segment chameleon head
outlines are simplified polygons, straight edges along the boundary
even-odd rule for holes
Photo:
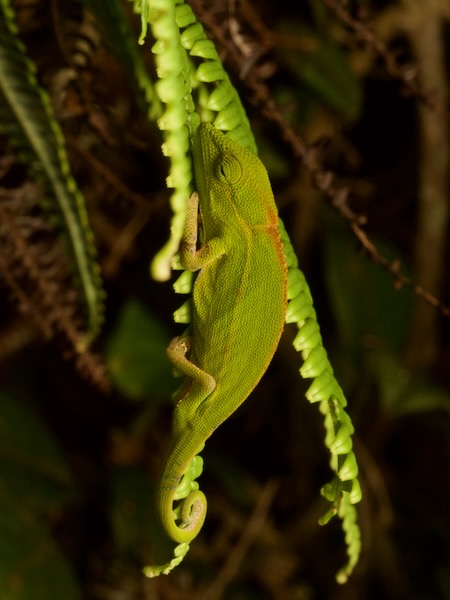
[[[203,123],[198,126],[194,142],[193,153],[196,185],[200,198],[200,208],[202,215],[206,213],[210,221],[215,219],[217,211],[223,219],[223,206],[225,202],[229,203],[229,210],[248,224],[261,224],[267,222],[267,207],[274,208],[273,194],[267,172],[263,164],[256,155],[217,129],[211,123]]]

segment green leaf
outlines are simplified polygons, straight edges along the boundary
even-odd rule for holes
[[[332,307],[338,327],[340,338],[354,356],[361,356],[361,349],[367,339],[378,339],[381,344],[394,351],[400,351],[408,335],[412,305],[412,294],[408,289],[395,290],[393,277],[359,251],[352,236],[345,230],[329,227],[324,238],[324,269]],[[398,252],[383,241],[372,238],[382,254],[393,259],[398,257]]]
[[[0,587],[2,600],[44,600],[64,598],[64,600],[74,600],[81,599],[81,593],[66,560],[57,546],[50,536],[46,526],[40,517],[30,510],[19,498],[11,496],[3,490],[0,494]]]
[[[202,25],[198,22],[190,5],[182,0],[134,0],[135,9],[141,13],[142,23],[141,42],[145,36],[148,21],[155,42],[152,47],[155,59],[158,81],[155,88],[165,110],[157,123],[164,136],[163,154],[170,158],[170,170],[166,185],[174,190],[171,196],[172,217],[169,240],[153,259],[151,269],[152,276],[158,280],[166,280],[170,277],[171,263],[179,247],[185,220],[186,202],[193,190],[193,173],[191,155],[192,140],[200,121],[214,122],[215,127],[227,132],[227,136],[256,153],[256,146],[248,119],[237,92],[231,83],[212,42],[208,40]]]
[[[234,504],[245,510],[251,510],[254,506],[254,499],[251,495],[251,489],[252,475],[238,464],[232,461],[228,457],[210,451],[207,464],[209,473],[218,480],[219,484]]]
[[[118,59],[122,63],[142,105],[146,110],[149,120],[153,121],[161,116],[162,108],[142,57],[139,51],[135,34],[127,18],[122,4],[117,0],[84,0],[95,14],[99,23],[103,36],[106,40],[108,48]]]
[[[362,102],[362,88],[360,82],[351,69],[345,52],[328,38],[322,36],[307,28],[303,24],[282,23],[280,37],[287,33],[296,38],[299,42],[304,41],[303,48],[292,47],[280,51],[283,60],[298,79],[318,100],[346,119],[356,119],[360,113]]]
[[[77,584],[63,555],[51,537],[46,521],[51,513],[59,508],[68,495],[71,484],[70,472],[59,449],[38,417],[24,403],[1,392],[0,397],[0,587],[2,600],[47,600],[51,598],[77,599],[81,597]]]
[[[0,397],[0,487],[21,500],[22,505],[26,503],[29,508],[38,511],[46,510],[65,499],[68,491],[72,484],[72,477],[59,448],[37,415],[23,403],[1,392]]]
[[[369,367],[376,381],[379,391],[378,397],[386,410],[390,415],[399,416],[435,411],[442,411],[450,414],[450,397],[447,391],[429,383],[421,377],[410,371],[392,354],[380,348],[373,351],[370,356]]]
[[[71,255],[74,273],[82,291],[87,317],[86,333],[78,343],[78,350],[83,351],[98,334],[103,318],[103,293],[92,232],[89,225],[84,200],[71,173],[62,132],[53,112],[48,94],[37,82],[35,65],[28,59],[25,48],[19,38],[14,12],[7,0],[0,0],[0,134],[7,134],[10,145],[16,150],[17,159],[27,165],[35,178],[42,182],[50,193],[44,207],[48,210],[62,230]]]
[[[123,559],[135,561],[141,568],[145,562],[152,558],[162,563],[170,560],[173,553],[173,542],[168,537],[163,528],[158,515],[154,508],[155,502],[155,489],[150,483],[146,474],[135,468],[117,468],[113,473],[111,482],[112,496],[110,516],[115,546],[117,552]]]
[[[116,548],[123,555],[133,557],[142,562],[153,542],[152,533],[157,521],[156,512],[151,505],[152,491],[149,484],[149,479],[143,472],[133,468],[120,468],[113,471],[112,487],[111,521]]]
[[[124,395],[133,400],[142,400],[149,397],[164,397],[173,392],[175,385],[169,360],[166,356],[166,348],[170,340],[170,334],[143,305],[137,301],[131,300],[125,304],[118,318],[117,324],[106,345],[106,360],[109,372],[115,385]]]

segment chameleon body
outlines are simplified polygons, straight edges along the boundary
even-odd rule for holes
[[[196,536],[204,521],[207,501],[195,482],[188,491],[181,491],[183,476],[195,466],[195,459],[214,430],[230,416],[248,396],[264,374],[276,350],[284,325],[287,301],[287,269],[278,227],[277,210],[266,169],[258,157],[205,122],[199,126],[195,135],[193,151],[196,186],[198,190],[189,200],[185,229],[180,250],[181,263],[186,270],[198,271],[193,288],[192,325],[189,336],[176,338],[169,344],[168,356],[178,371],[186,377],[178,396],[174,412],[173,443],[160,480],[158,505],[161,520],[169,536],[178,543],[188,543]]]

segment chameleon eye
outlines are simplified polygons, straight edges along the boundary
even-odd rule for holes
[[[232,184],[236,184],[241,178],[243,174],[242,164],[234,154],[226,153],[219,157],[216,163],[215,173],[218,180],[225,183]]]

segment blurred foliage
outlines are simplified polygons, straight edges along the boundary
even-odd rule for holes
[[[143,102],[135,93],[136,86],[150,94],[148,81],[129,79],[118,52],[111,54],[94,22],[78,2],[43,3],[37,0],[26,4],[15,2],[21,37],[31,58],[38,66],[39,81],[48,91],[67,143],[71,168],[86,201],[108,294],[104,334],[98,345],[108,369],[113,390],[106,396],[75,372],[62,346],[43,344],[4,288],[0,321],[0,597],[22,600],[207,597],[234,599],[396,599],[450,599],[450,513],[447,493],[450,468],[449,387],[450,327],[442,316],[438,357],[428,369],[411,369],[405,359],[411,334],[413,291],[395,288],[393,277],[367,258],[351,232],[310,186],[307,175],[256,109],[250,115],[287,229],[299,246],[302,267],[312,290],[325,343],[346,396],[357,433],[355,448],[360,463],[364,497],[360,511],[363,541],[363,560],[346,586],[339,589],[333,578],[344,551],[338,525],[322,530],[316,525],[325,505],[318,492],[328,475],[321,421],[304,399],[304,387],[298,376],[298,359],[290,345],[292,334],[288,327],[274,361],[260,385],[236,415],[219,429],[205,448],[202,484],[208,498],[208,520],[184,564],[169,577],[146,581],[140,568],[164,548],[153,507],[153,492],[169,440],[171,394],[177,385],[163,351],[169,339],[181,332],[170,317],[181,302],[167,284],[157,284],[149,278],[149,263],[168,236],[166,170],[157,130],[149,124]],[[282,6],[268,0],[252,5],[271,33],[272,53],[263,56],[271,92],[289,123],[309,141],[329,140],[320,146],[321,158],[354,192],[354,208],[368,216],[367,233],[386,256],[400,259],[403,272],[414,273],[419,138],[416,119],[417,100],[402,95],[402,86],[366,56],[349,32],[339,27],[321,1]],[[14,153],[0,137],[0,187],[7,192],[21,186],[28,176],[14,161]],[[350,4],[371,8],[374,19],[383,17],[386,3],[355,2]],[[151,74],[153,70],[148,44],[140,56]],[[122,1],[120,8],[138,32],[129,4]],[[245,105],[250,105],[245,86],[236,78]],[[448,286],[442,290],[442,300],[450,300]],[[408,44],[396,37],[406,54]],[[220,1],[215,9],[227,11]]]
[[[131,400],[144,400],[151,395],[165,399],[174,389],[173,378],[171,374],[171,365],[165,354],[165,350],[170,340],[170,336],[166,328],[150,314],[143,304],[130,299],[121,309],[114,328],[105,346],[105,357],[109,373],[116,387],[123,395]]]
[[[306,102],[313,104],[320,102],[329,108],[344,120],[355,119],[359,116],[362,102],[362,89],[360,83],[351,70],[346,53],[332,40],[304,26],[301,20],[295,21],[280,22],[277,34],[282,40],[285,35],[289,34],[296,39],[305,40],[306,49],[288,48],[282,48],[278,51],[280,60],[288,71],[292,81],[288,89],[293,96],[304,93]],[[302,122],[302,115],[305,115],[304,106],[298,105],[295,117],[295,123]]]
[[[365,256],[355,251],[355,244],[342,227],[337,231],[329,226],[324,242],[324,271],[332,299],[332,308],[339,331],[340,340],[351,354],[353,360],[357,360],[360,353],[361,342],[366,337],[378,338],[390,350],[400,352],[406,341],[411,315],[413,294],[408,289],[395,290],[392,284],[392,276],[367,260]],[[379,240],[373,238],[379,249],[392,260],[399,255],[397,250]]]
[[[52,537],[51,528],[61,509],[70,497],[68,492],[73,492],[73,483],[70,471],[52,436],[35,413],[19,399],[2,391],[0,398],[0,553],[0,589],[5,600],[26,600],[32,597],[41,600],[56,597],[75,599],[81,597],[71,567]]]

